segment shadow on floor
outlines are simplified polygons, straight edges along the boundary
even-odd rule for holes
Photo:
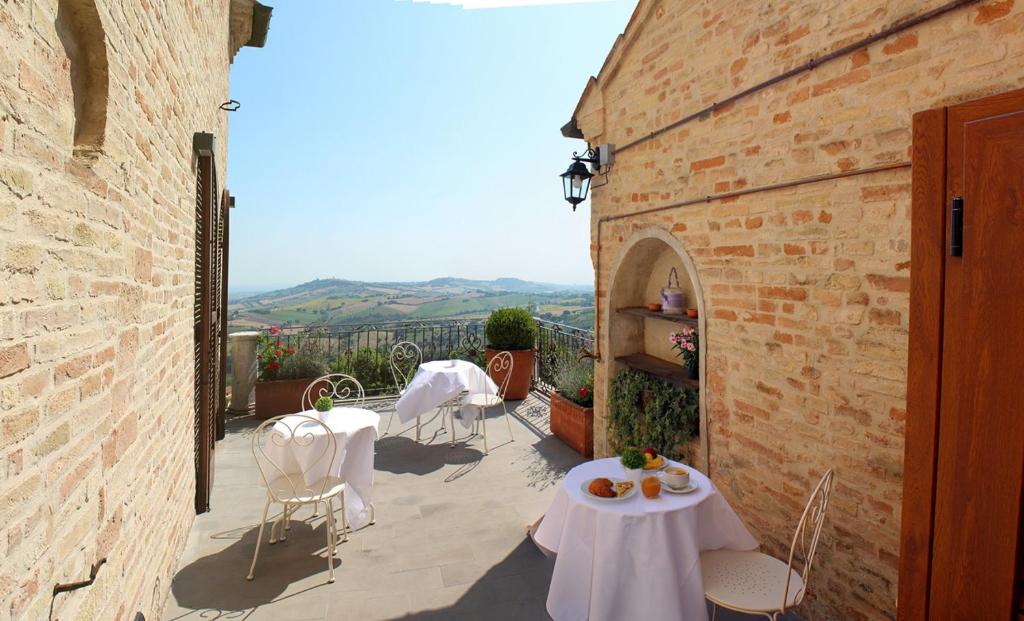
[[[527,537],[504,559],[493,566],[469,588],[463,596],[451,606],[394,617],[393,620],[437,621],[458,621],[481,620],[492,621],[549,620],[546,605],[549,584],[554,565],[554,559],[545,557]],[[762,617],[720,609],[716,621],[751,621]],[[780,617],[780,621],[803,621],[794,612]],[[524,599],[521,591],[525,585],[533,595]],[[712,612],[709,602],[708,607],[709,620]]]
[[[271,522],[268,522],[253,581],[246,581],[244,577],[251,562],[259,529],[257,525],[214,534],[211,539],[238,539],[219,552],[202,557],[181,568],[172,581],[172,593],[180,606],[204,611],[200,618],[211,619],[244,618],[245,614],[237,616],[224,616],[230,611],[244,613],[263,605],[292,598],[319,587],[328,586],[325,580],[306,589],[283,596],[284,591],[292,584],[314,576],[323,576],[327,567],[326,546],[326,521],[320,518],[318,526],[314,527],[307,521],[293,520],[286,540],[270,545],[266,543]],[[334,558],[335,571],[341,567],[342,559]],[[227,566],[233,569],[229,574],[224,571]]]
[[[395,474],[409,474],[422,475],[431,473],[450,465],[463,466],[479,462],[483,455],[482,449],[466,446],[461,436],[455,447],[451,447],[446,436],[438,436],[431,445],[418,443],[413,439],[400,434],[382,438],[378,441],[374,464],[375,470],[389,472]]]

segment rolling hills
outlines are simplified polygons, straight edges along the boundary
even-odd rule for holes
[[[587,329],[593,324],[593,292],[590,286],[549,284],[512,278],[481,280],[447,277],[421,282],[369,282],[335,279],[318,279],[292,287],[229,300],[229,325],[233,328],[254,328],[270,326],[313,325],[452,318],[472,319],[486,317],[494,309],[510,306],[527,307],[538,317]]]

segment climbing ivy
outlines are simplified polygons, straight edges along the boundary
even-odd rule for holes
[[[609,438],[613,449],[617,452],[626,447],[650,447],[673,459],[686,459],[686,444],[698,434],[699,420],[698,390],[680,387],[657,377],[632,369],[624,369],[612,380],[608,404],[608,414]]]

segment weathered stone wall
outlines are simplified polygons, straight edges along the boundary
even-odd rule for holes
[[[0,619],[47,619],[53,598],[53,619],[131,619],[137,609],[158,620],[194,512],[192,331],[195,183],[191,144],[194,131],[214,132],[218,139],[217,167],[225,183],[227,114],[217,109],[228,97],[228,0],[2,0],[0,8],[0,464]],[[53,583],[85,579],[91,563],[102,556],[108,559],[91,588],[51,598]],[[79,149],[74,153],[76,115],[88,117]],[[105,50],[108,89],[94,77]],[[101,120],[102,147],[96,152],[96,118]]]
[[[598,219],[714,194],[909,160],[912,113],[1024,86],[1024,5],[1014,0],[989,0],[948,14],[745,98],[711,115],[620,153],[606,186],[593,190],[592,241],[598,279],[599,325],[608,327],[610,286],[626,240],[645,227],[658,226],[680,239],[697,266],[706,311],[706,398],[711,476],[769,552],[782,557],[808,493],[826,468],[836,469],[836,487],[803,614],[812,619],[878,619],[894,617],[896,607],[908,334],[910,171],[904,168],[762,192],[598,224]],[[623,144],[797,65],[873,33],[905,17],[937,7],[944,1],[750,2],[740,11],[733,0],[643,0],[596,82],[589,85],[575,117],[589,142]],[[597,371],[596,452],[605,454],[603,405],[609,378],[619,367],[606,356]],[[618,335],[604,333],[601,346],[607,352]]]

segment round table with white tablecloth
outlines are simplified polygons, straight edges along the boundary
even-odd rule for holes
[[[567,474],[533,538],[538,544],[557,554],[546,607],[554,621],[618,621],[624,619],[642,619],[646,621],[706,621],[707,616],[699,557],[701,551],[719,549],[749,550],[759,547],[755,539],[708,478],[695,469],[687,468],[697,489],[689,494],[671,494],[663,490],[657,498],[649,499],[639,492],[624,500],[602,500],[589,497],[582,488],[595,477],[627,478],[617,457],[582,463]]]
[[[302,472],[306,485],[312,485],[323,477],[329,475],[339,477],[347,483],[344,492],[345,516],[350,527],[358,528],[369,523],[374,469],[374,443],[377,438],[380,415],[362,408],[336,407],[327,412],[308,410],[298,414],[316,418],[324,423],[336,440],[336,451],[333,460],[320,458],[328,443],[325,430],[314,423],[304,425],[298,415],[289,416],[275,423],[273,430],[288,436],[292,430],[313,435],[301,442],[275,443],[269,434],[263,445],[263,454],[286,474]]]
[[[438,360],[421,364],[415,375],[396,403],[396,411],[401,422],[408,422],[441,406],[463,393],[474,394],[488,393],[492,395],[497,394],[498,388],[485,371],[473,363],[462,360]],[[474,416],[460,416],[463,427],[470,428],[474,421]]]

